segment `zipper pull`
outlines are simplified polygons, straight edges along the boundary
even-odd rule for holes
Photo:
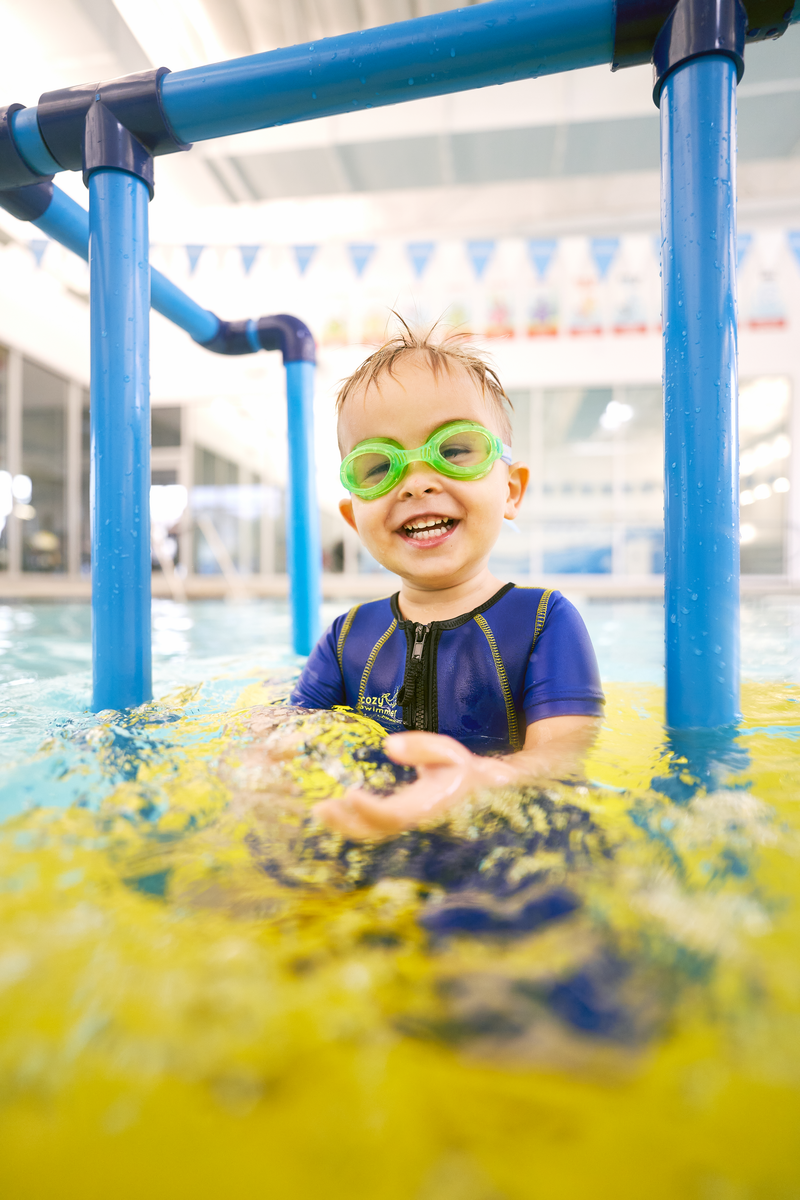
[[[412,660],[421,660],[427,635],[430,629],[430,625],[425,625],[417,624],[415,627],[415,641],[412,653]]]

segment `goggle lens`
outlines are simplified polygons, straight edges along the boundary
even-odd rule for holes
[[[388,455],[374,452],[366,452],[355,457],[348,466],[353,481],[358,488],[369,489],[382,483],[388,474],[391,466],[391,461]]]
[[[477,430],[467,430],[452,434],[438,446],[438,456],[454,469],[471,471],[489,461],[493,453],[492,443],[487,434]]]

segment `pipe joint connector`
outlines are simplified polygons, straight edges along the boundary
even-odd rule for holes
[[[738,82],[744,73],[744,55],[747,15],[741,0],[719,0],[711,5],[705,0],[678,0],[656,38],[652,56],[654,76],[653,97],[655,104],[659,105],[661,91],[666,78],[677,68],[690,60],[709,55],[721,55],[731,58],[735,63]]]
[[[724,55],[734,60],[739,81],[744,73],[744,51],[746,43],[780,37],[787,29],[795,5],[787,0],[684,0],[616,0],[616,15],[613,70],[652,61],[654,71],[653,99],[658,106],[663,84],[668,75],[685,62],[706,55]]]
[[[18,151],[12,130],[12,118],[15,113],[24,109],[24,105],[16,103],[0,108],[0,190],[4,191],[38,184],[52,180],[53,175],[40,175],[27,164]]]
[[[312,363],[316,362],[316,349],[313,335],[306,325],[297,318],[287,313],[261,317],[256,321],[219,321],[219,327],[214,339],[201,343],[206,350],[226,355],[240,355],[253,353],[261,349],[268,351],[281,350],[284,364],[303,361]]]
[[[147,185],[151,200],[154,193],[154,174],[152,153],[120,122],[101,100],[98,94],[86,115],[82,159],[84,184],[88,187],[91,174],[96,170],[111,169],[120,170],[140,179]]]
[[[0,206],[19,220],[30,221],[35,220],[43,214],[49,206],[53,192],[52,175],[40,175],[29,167],[18,152],[11,128],[11,119],[14,113],[24,108],[20,103],[0,108]]]
[[[170,71],[162,67],[96,84],[85,84],[45,93],[40,97],[37,113],[38,127],[43,141],[53,160],[65,170],[83,170],[85,182],[92,171],[103,168],[113,168],[128,172],[144,180],[153,196],[153,157],[190,149],[175,134],[165,113],[161,98],[161,79]]]
[[[153,156],[190,149],[179,140],[170,126],[161,101],[161,80],[170,70],[162,67],[94,85],[86,84],[44,93],[40,98],[37,110],[39,129],[51,155],[62,168],[69,170],[82,170],[85,126],[89,108],[99,100],[122,126]]]

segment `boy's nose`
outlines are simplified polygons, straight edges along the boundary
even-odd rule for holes
[[[429,465],[423,462],[418,461],[411,464],[401,484],[400,493],[400,498],[412,498],[429,493],[438,493],[442,491],[442,476]]]

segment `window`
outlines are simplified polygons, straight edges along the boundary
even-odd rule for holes
[[[90,423],[89,390],[83,389],[81,395],[81,453],[80,476],[80,568],[81,574],[89,574],[91,566],[90,492]]]
[[[238,567],[239,551],[239,468],[237,464],[200,446],[196,446],[194,481],[190,502],[196,524],[195,537],[195,569],[198,574],[225,574]]]
[[[584,574],[647,575],[663,571],[663,441],[661,388],[652,385],[637,387],[566,388],[513,392],[513,453],[531,468],[531,485],[516,523],[505,527],[493,556],[493,569],[505,575]]]
[[[790,480],[790,423],[791,397],[789,381],[785,378],[764,377],[742,383],[740,387],[739,417],[740,421],[740,515],[741,569],[744,574],[780,574],[786,572],[786,542]]]
[[[8,354],[4,347],[0,347],[0,570],[8,569],[7,521],[13,505],[13,496],[11,488],[11,477],[8,471],[7,421],[7,394]]]
[[[155,448],[181,447],[181,407],[154,407],[151,411],[151,445]]]
[[[26,498],[20,495],[16,511],[24,523],[22,537],[22,570],[36,572],[63,572],[67,564],[66,528],[66,412],[67,384],[65,380],[37,364],[23,360],[22,454],[22,475],[31,481],[30,495]]]

